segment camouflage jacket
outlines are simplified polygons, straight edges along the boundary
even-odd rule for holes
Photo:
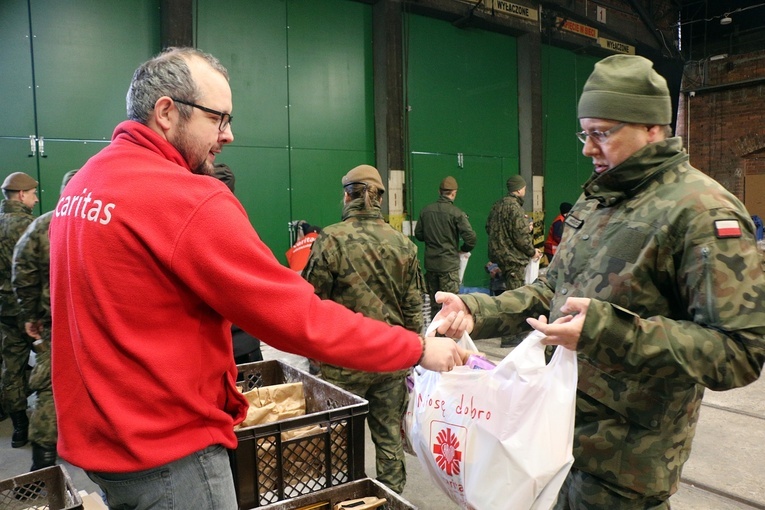
[[[529,219],[522,207],[524,198],[508,195],[494,203],[486,223],[486,230],[489,239],[488,246],[488,256],[490,260],[498,264],[501,269],[517,266],[527,266],[530,258],[535,255],[535,251],[532,234],[529,228]]]
[[[666,498],[677,490],[683,465],[689,456],[704,389],[723,390],[744,386],[758,379],[765,359],[765,280],[761,257],[756,248],[753,222],[740,202],[713,179],[690,166],[679,137],[646,146],[617,167],[587,180],[583,193],[567,218],[562,241],[544,279],[496,298],[472,295],[463,299],[476,318],[475,338],[495,337],[515,330],[526,317],[549,313],[551,322],[560,316],[560,308],[568,297],[592,298],[578,345],[579,375],[574,442],[575,467],[608,482],[651,496]]]
[[[366,316],[420,333],[423,326],[422,308],[424,284],[419,264],[416,245],[404,235],[394,229],[384,221],[379,208],[363,210],[360,198],[346,205],[343,213],[344,221],[326,227],[313,244],[310,257],[304,272],[304,278],[314,286],[316,294],[323,299],[330,299]]]
[[[1,200],[0,205],[0,312],[1,317],[15,317],[18,313],[18,307],[11,283],[13,249],[27,227],[34,219],[31,208],[19,201],[13,200]]]
[[[42,320],[46,333],[50,331],[51,316],[50,303],[50,248],[48,230],[53,212],[49,211],[33,221],[25,231],[17,243],[14,250],[13,261],[12,286],[16,296],[19,307],[18,317],[23,322],[32,322],[36,320]]]
[[[423,208],[415,228],[415,238],[425,243],[424,265],[427,272],[450,272],[459,270],[459,251],[469,252],[475,247],[477,238],[464,212],[454,205],[452,201],[444,197],[440,197],[438,201]],[[464,243],[460,246],[460,237]]]

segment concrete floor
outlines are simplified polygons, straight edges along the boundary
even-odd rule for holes
[[[765,383],[762,379],[747,387],[726,392],[706,392],[692,454],[684,469],[681,489],[671,498],[672,510],[712,510],[765,509],[765,417]],[[450,510],[459,508],[433,485],[415,457],[407,456],[408,483],[402,497],[421,510]],[[0,421],[0,479],[7,479],[28,471],[31,461],[31,450],[29,446],[17,449],[10,448],[11,420]],[[96,487],[79,468],[63,463],[71,476],[77,489],[89,492],[98,491]],[[263,351],[265,359],[280,359],[299,368],[308,369],[304,358],[282,353],[264,345]],[[510,351],[499,347],[499,339],[479,340],[476,345],[491,358],[498,361]],[[367,475],[374,478],[374,450],[371,441],[367,436],[365,455]]]

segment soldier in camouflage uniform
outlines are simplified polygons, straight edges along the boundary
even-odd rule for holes
[[[516,175],[509,178],[506,183],[508,192],[506,196],[494,203],[487,220],[486,229],[488,236],[488,253],[489,259],[498,265],[505,280],[506,290],[510,290],[524,286],[525,270],[531,258],[539,258],[540,252],[534,246],[529,217],[523,209],[524,199],[526,192],[526,183],[522,176]]]
[[[31,338],[24,333],[24,326],[18,317],[18,306],[11,286],[12,258],[14,247],[24,231],[33,220],[32,209],[38,201],[37,194],[38,181],[23,172],[16,172],[7,176],[2,185],[4,198],[0,204],[0,267],[0,329],[0,335],[2,342],[2,363],[1,402],[4,413],[10,415],[13,422],[12,447],[17,448],[24,446],[28,441],[27,397],[28,393],[27,369],[31,344]]]
[[[578,114],[583,131],[576,135],[585,143],[583,153],[592,159],[595,171],[584,185],[584,192],[567,217],[562,241],[544,279],[498,297],[438,295],[445,302],[442,314],[451,320],[439,330],[453,337],[468,329],[477,339],[515,330],[524,320],[546,335],[545,343],[578,350],[579,371],[574,446],[575,461],[558,499],[555,509],[669,509],[669,497],[678,489],[682,468],[689,456],[705,387],[718,391],[744,386],[758,379],[765,361],[765,277],[751,218],[740,201],[711,178],[690,165],[680,137],[671,137],[671,102],[666,82],[645,58],[617,54],[600,61],[586,83],[579,104]]]
[[[343,221],[326,227],[312,246],[311,254],[303,277],[314,286],[316,294],[323,299],[330,299],[364,315],[420,333],[423,326],[422,307],[423,281],[417,256],[417,247],[405,236],[386,223],[381,215],[381,197],[385,190],[377,169],[368,165],[361,165],[351,170],[342,180],[344,191]],[[400,432],[400,424],[408,402],[408,392],[405,384],[406,370],[383,373],[375,373],[353,370],[321,363],[321,374],[324,379],[369,401],[369,430],[376,447],[376,465],[377,479],[399,494],[403,491],[406,481],[405,457]]]
[[[33,348],[36,354],[36,363],[29,378],[29,389],[36,393],[36,403],[30,418],[29,438],[32,443],[32,471],[52,466],[56,463],[57,423],[52,391],[50,365],[51,349],[50,266],[48,228],[54,211],[49,211],[36,219],[29,225],[17,243],[13,255],[12,285],[19,307],[19,322],[24,324],[26,333],[34,339]],[[76,172],[72,170],[63,177],[62,190]]]
[[[425,243],[424,265],[425,269],[425,280],[430,301],[431,319],[439,309],[434,297],[437,291],[451,292],[455,293],[459,292],[460,282],[459,276],[460,260],[459,252],[471,252],[476,244],[476,235],[469,222],[466,214],[453,204],[458,191],[457,180],[448,175],[440,184],[440,197],[438,201],[424,207],[420,213],[415,229],[415,238]],[[460,237],[463,243],[460,248]]]
[[[510,290],[518,288],[524,285],[526,267],[531,259],[538,260],[542,254],[534,246],[530,219],[523,209],[524,198],[526,194],[526,183],[523,177],[519,175],[509,177],[506,184],[508,192],[506,196],[494,203],[487,220],[486,229],[488,236],[488,254],[490,259],[498,265],[505,283],[505,290]],[[501,347],[508,347],[519,344],[526,332],[515,335],[506,335],[501,338]]]

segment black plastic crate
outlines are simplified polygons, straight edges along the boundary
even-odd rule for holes
[[[388,500],[378,510],[417,510],[417,508],[397,494],[375,480],[367,478],[338,486],[262,507],[261,510],[297,510],[310,505],[316,505],[320,503],[327,503],[319,508],[332,510],[336,504],[349,500],[372,496]]]
[[[72,483],[71,479],[63,465],[50,467],[19,475],[12,478],[0,481],[0,509],[7,510],[19,510],[32,508],[42,510],[58,510],[83,509],[82,499]]]
[[[245,392],[257,387],[287,383],[302,382],[306,403],[306,415],[236,430],[239,445],[230,454],[239,508],[243,510],[263,506],[364,478],[364,422],[368,409],[368,401],[305,372],[277,360],[238,365],[241,383]],[[305,437],[283,440],[281,434],[308,426],[317,426],[321,429]]]

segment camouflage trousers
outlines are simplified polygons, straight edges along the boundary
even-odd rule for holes
[[[19,326],[15,318],[3,317],[0,323],[0,334],[2,338],[2,355],[3,361],[1,383],[1,399],[3,408],[8,413],[27,410],[27,398],[29,394],[28,377],[28,366],[32,339],[23,332],[23,325]]]
[[[615,486],[577,469],[572,468],[565,481],[560,491],[554,510],[670,510],[669,501],[650,497],[645,497],[635,492],[625,488]]]
[[[505,290],[513,290],[525,285],[525,273],[526,265],[512,264],[505,267],[499,266],[502,272],[502,276],[505,284]],[[503,347],[516,346],[523,340],[528,333],[527,331],[521,332],[512,335],[501,336],[501,346]]]
[[[375,445],[377,480],[398,494],[404,490],[406,479],[405,455],[401,435],[401,422],[408,403],[408,393],[405,382],[406,371],[375,373],[359,371],[321,364],[321,373],[323,379],[369,401],[368,424],[371,437]]]
[[[460,286],[459,275],[459,271],[453,271],[451,272],[426,272],[424,276],[426,286],[430,301],[431,320],[437,313],[442,306],[435,301],[435,292],[440,291],[458,294]]]
[[[525,285],[525,277],[526,265],[515,264],[511,264],[505,267],[499,266],[502,272],[502,275],[505,282],[506,290],[513,290]]]
[[[47,340],[47,350],[37,355],[37,362],[30,376],[29,385],[31,390],[36,392],[36,401],[30,418],[29,437],[31,441],[40,445],[50,447],[55,446],[57,442],[57,423],[51,381],[50,344]]]

